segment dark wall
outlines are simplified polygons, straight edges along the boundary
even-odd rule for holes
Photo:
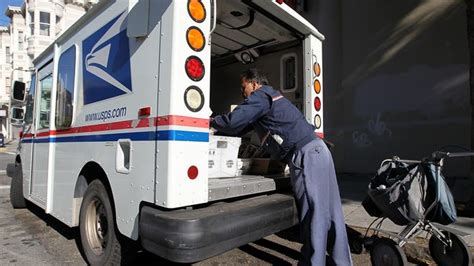
[[[375,171],[382,159],[396,155],[413,159],[420,158],[443,146],[452,145],[470,147],[470,139],[469,66],[464,2],[456,0],[430,1],[363,0],[357,1],[325,0],[307,1],[307,11],[304,15],[327,37],[323,45],[324,57],[326,137],[337,144],[334,154],[337,170],[341,172],[359,172],[366,173]],[[469,175],[469,160],[448,161],[448,171],[454,175]]]

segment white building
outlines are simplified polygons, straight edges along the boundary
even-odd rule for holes
[[[11,44],[10,37],[9,28],[4,26],[0,26],[0,132],[7,133],[7,114],[10,98],[9,98],[11,79],[11,63],[9,58],[11,57]]]
[[[21,7],[8,6],[4,13],[11,19],[9,26],[0,28],[0,109],[1,111],[3,105],[6,110],[10,105],[10,91],[14,80],[22,81],[28,84],[30,80],[30,71],[33,59],[37,56],[54,41],[57,37],[74,23],[94,4],[99,0],[26,0]],[[1,115],[5,112],[0,111],[0,131],[4,133],[7,138],[17,138],[15,129],[8,125],[7,119]]]

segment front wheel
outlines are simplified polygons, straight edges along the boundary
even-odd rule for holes
[[[26,207],[26,201],[23,194],[23,177],[21,164],[17,164],[16,167],[15,165],[16,169],[14,176],[12,177],[10,189],[10,201],[13,208],[17,209]]]
[[[90,183],[84,196],[80,211],[80,221],[79,221],[81,245],[84,257],[90,265],[117,265],[121,264],[122,255],[122,247],[119,240],[116,231],[113,212],[108,194],[103,184],[100,180],[96,180]]]
[[[370,254],[372,265],[377,266],[403,266],[408,264],[407,258],[403,251],[393,240],[386,238],[381,238],[376,240],[372,247],[371,246]]]

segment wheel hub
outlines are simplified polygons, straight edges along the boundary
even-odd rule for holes
[[[107,247],[108,225],[107,215],[104,206],[99,198],[95,198],[90,204],[87,209],[86,218],[86,236],[90,246],[96,255],[101,255]]]

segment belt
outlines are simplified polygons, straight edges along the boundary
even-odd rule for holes
[[[311,134],[303,138],[296,142],[292,149],[284,156],[283,161],[287,163],[289,163],[292,159],[293,154],[298,150],[299,150],[305,146],[305,145],[318,138],[318,136]]]

